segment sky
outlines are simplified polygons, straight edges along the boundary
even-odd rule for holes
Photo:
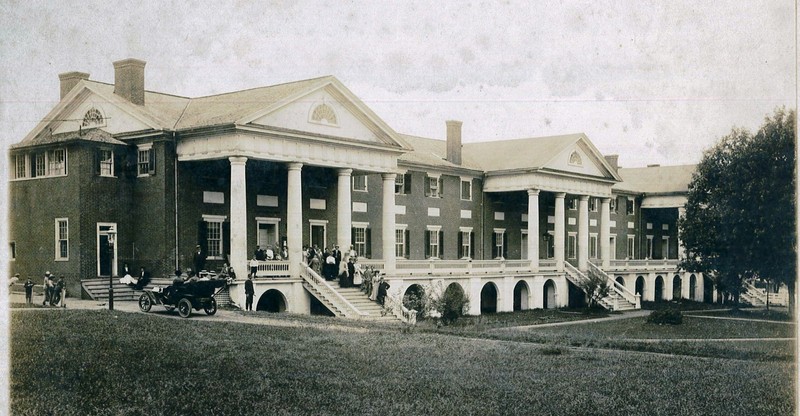
[[[433,138],[445,138],[445,120],[463,120],[463,143],[584,132],[603,154],[619,154],[622,167],[698,163],[704,151],[735,126],[756,130],[779,105],[795,109],[797,93],[796,69],[795,2],[787,0],[747,1],[530,1],[454,2],[242,1],[146,2],[144,6],[114,1],[5,1],[0,6],[0,112],[4,145],[20,141],[59,100],[58,73],[73,71],[89,72],[93,80],[113,83],[113,61],[131,57],[146,60],[145,89],[191,97],[209,95],[333,74],[397,132]]]

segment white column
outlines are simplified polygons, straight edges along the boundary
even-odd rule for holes
[[[539,189],[528,189],[528,240],[527,255],[530,262],[530,267],[533,272],[537,272],[539,269],[539,243],[540,239],[539,230]]]
[[[287,242],[290,266],[289,271],[292,278],[299,278],[299,263],[302,258],[302,199],[301,176],[302,163],[288,163],[287,188]]]
[[[555,193],[555,213],[554,236],[554,256],[556,263],[557,271],[561,272],[564,270],[565,248],[565,199],[566,193]]]
[[[585,272],[588,268],[588,257],[589,231],[588,204],[589,196],[585,195],[581,195],[579,199],[578,237],[578,269]]]
[[[384,269],[387,274],[394,273],[396,266],[396,259],[395,252],[396,236],[395,232],[396,224],[395,217],[396,213],[395,202],[395,182],[396,174],[392,173],[385,173],[381,175],[383,180],[383,199],[382,222],[382,237],[383,247]]]
[[[351,184],[351,179],[352,169],[338,169],[337,210],[337,243],[343,252],[348,251],[351,245],[352,211]]]
[[[677,232],[678,256],[679,259],[684,259],[686,256],[685,249],[680,238],[680,228],[676,225]],[[686,213],[685,207],[680,206],[682,207],[678,207],[678,216],[679,220],[685,217]]]
[[[230,194],[230,265],[239,275],[244,277],[248,270],[247,263],[248,258],[247,235],[247,211],[246,188],[246,175],[245,170],[247,159],[246,157],[229,157],[231,173]]]
[[[601,202],[600,219],[600,230],[599,234],[600,244],[600,254],[602,261],[601,268],[606,269],[610,267],[610,198],[602,198]]]

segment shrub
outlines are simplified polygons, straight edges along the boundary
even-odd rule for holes
[[[455,288],[458,286],[449,286],[439,298],[431,301],[432,307],[435,310],[440,314],[442,322],[445,324],[450,324],[455,322],[459,317],[463,316],[464,310],[468,309],[469,299],[463,291]]]
[[[648,317],[647,320],[648,323],[663,324],[678,325],[682,323],[682,314],[679,310],[675,309],[665,309],[653,311]]]

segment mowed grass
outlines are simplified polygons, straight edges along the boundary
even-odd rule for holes
[[[11,366],[11,406],[14,415],[60,414],[65,415],[311,414],[424,414],[673,415],[726,414],[769,415],[794,413],[791,362],[762,362],[570,348],[556,344],[545,345],[391,329],[364,331],[266,326],[230,322],[168,319],[156,315],[102,311],[40,311],[12,311]]]

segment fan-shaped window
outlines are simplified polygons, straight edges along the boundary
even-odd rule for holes
[[[315,122],[327,124],[334,125],[338,124],[336,115],[332,108],[326,104],[322,103],[315,107],[313,111],[311,116],[311,120]]]
[[[569,159],[569,164],[574,165],[581,166],[582,164],[582,160],[580,155],[575,151],[573,151],[570,156]]]
[[[97,108],[92,107],[85,113],[82,124],[82,127],[87,127],[95,125],[104,125],[104,118],[101,112]]]

